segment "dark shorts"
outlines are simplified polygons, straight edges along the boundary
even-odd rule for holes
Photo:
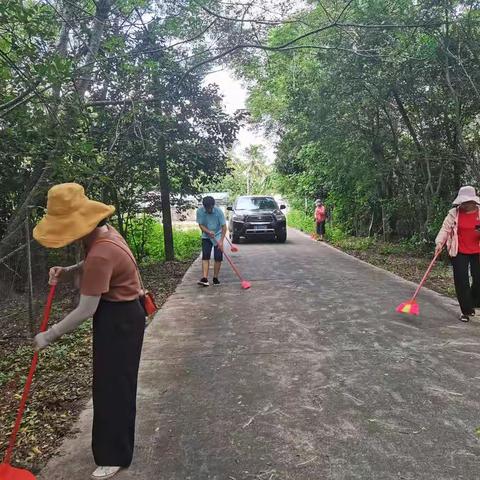
[[[316,225],[316,233],[319,235],[324,235],[325,233],[325,221],[321,221],[323,222],[317,222]]]
[[[223,260],[223,255],[222,251],[218,248],[218,245],[213,248],[213,242],[209,239],[202,238],[202,260],[210,260],[211,258],[211,254],[212,248],[214,249],[214,260],[217,262],[222,262]]]

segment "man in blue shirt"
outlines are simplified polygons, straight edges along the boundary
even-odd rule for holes
[[[198,284],[207,287],[209,286],[208,277],[212,246],[214,250],[214,270],[213,285],[221,285],[218,278],[223,257],[223,244],[226,234],[226,224],[225,217],[221,209],[215,206],[215,201],[213,197],[207,196],[202,200],[203,206],[197,210],[197,222],[202,232],[202,259],[203,277],[199,280]]]

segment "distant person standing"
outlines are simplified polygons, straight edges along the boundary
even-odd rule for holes
[[[323,241],[325,230],[326,213],[326,209],[321,200],[317,199],[315,203],[316,206],[315,213],[316,233],[318,241]]]
[[[202,262],[203,276],[198,282],[199,285],[207,287],[209,286],[208,276],[212,249],[214,250],[214,268],[213,285],[220,285],[219,276],[220,269],[223,258],[223,244],[226,234],[226,222],[224,214],[220,208],[216,207],[214,198],[210,196],[206,196],[201,203],[204,205],[197,210],[197,222],[202,232]]]

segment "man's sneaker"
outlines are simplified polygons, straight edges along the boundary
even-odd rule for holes
[[[209,282],[207,278],[204,277],[202,278],[197,282],[198,284],[199,285],[207,287],[209,286]]]
[[[214,277],[213,280],[213,285],[217,285],[216,286],[220,285],[220,283],[219,279]]]
[[[466,315],[462,314],[459,319],[460,321],[465,322],[469,322],[470,319],[468,315]]]

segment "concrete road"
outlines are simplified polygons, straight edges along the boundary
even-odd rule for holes
[[[412,284],[314,241],[292,230],[286,244],[263,243],[243,244],[234,258],[254,287],[244,292],[225,263],[221,287],[199,288],[195,283],[201,273],[198,260],[148,329],[142,362],[139,394],[136,455],[132,467],[118,475],[118,480],[313,480],[480,479],[479,440],[474,431],[480,426],[480,323],[458,323],[453,302],[427,290],[420,297],[421,317],[400,316],[393,308],[412,294]],[[79,420],[77,436],[66,441],[60,451],[43,472],[42,480],[86,480],[94,467],[89,447],[91,412],[88,408]]]

